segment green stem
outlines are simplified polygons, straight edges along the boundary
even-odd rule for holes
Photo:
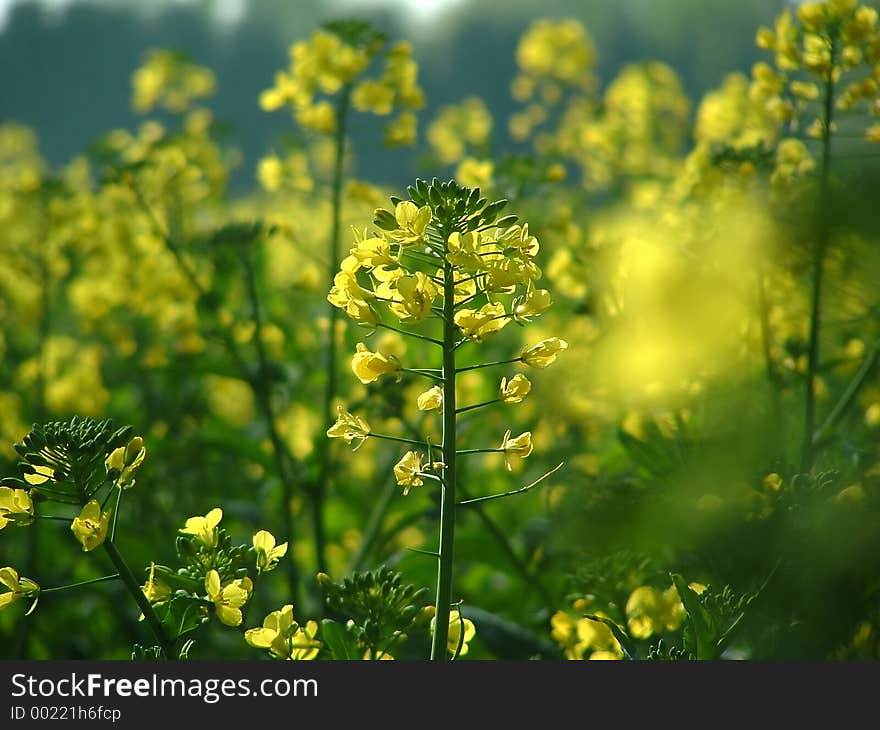
[[[126,586],[142,613],[156,640],[162,648],[166,657],[170,659],[174,658],[174,642],[168,638],[166,631],[152,606],[131,572],[125,561],[113,542],[109,540],[105,540],[103,547],[118,573],[120,578]]]
[[[864,360],[861,366],[831,412],[813,436],[813,447],[817,448],[825,442],[830,432],[843,416],[850,406],[866,381],[869,375],[876,365],[880,356],[880,340],[873,347],[870,353]]]
[[[801,452],[800,469],[805,472],[811,469],[815,455],[813,445],[816,415],[815,410],[815,378],[819,368],[820,350],[821,311],[823,281],[823,264],[830,237],[829,228],[829,177],[830,173],[834,86],[833,71],[829,71],[824,87],[824,103],[822,137],[822,150],[820,171],[819,216],[817,238],[814,246],[811,271],[812,289],[810,312],[810,325],[808,345],[808,357],[805,390],[805,414],[804,433]],[[831,68],[833,69],[836,59],[836,45],[832,38],[831,45]]]
[[[374,433],[370,432],[369,437],[409,444],[421,446],[427,448],[429,444],[425,441],[392,436],[383,434]]]
[[[458,408],[456,412],[459,414],[463,413],[483,407],[489,406],[502,401],[498,398],[491,400],[482,402],[468,406],[460,408]]]
[[[456,498],[456,376],[455,347],[456,337],[454,293],[455,287],[454,270],[451,264],[444,260],[444,285],[443,410],[442,459],[444,464],[441,491],[441,504],[438,573],[436,596],[435,627],[432,640],[431,660],[442,661],[447,660],[447,650],[450,608],[452,593],[454,558],[454,541]]]
[[[288,541],[291,546],[295,544],[295,530],[292,517],[291,506],[294,490],[293,480],[289,467],[289,454],[278,431],[269,381],[270,373],[270,362],[262,339],[263,325],[263,318],[256,278],[256,273],[248,250],[242,257],[245,271],[248,295],[255,327],[254,344],[257,360],[258,371],[251,380],[251,386],[259,410],[265,422],[281,487],[281,503],[280,508],[282,523],[283,539]],[[290,555],[284,562],[289,592],[293,600],[297,600],[299,595],[300,578],[296,563]]]
[[[113,513],[113,519],[110,534],[110,539],[111,541],[115,540],[118,519],[123,489],[120,487],[116,487],[118,492]]]
[[[487,368],[502,365],[519,362],[523,359],[520,357],[510,359],[463,367],[456,370],[456,373],[466,372],[471,370]]]
[[[404,330],[382,323],[377,323],[377,327],[393,331],[402,335],[411,337],[442,346],[443,343],[439,340],[416,333]],[[333,311],[337,311],[336,306]]]
[[[332,224],[328,266],[328,291],[332,286],[339,267],[341,227],[343,170],[345,151],[345,137],[351,90],[351,85],[345,85],[337,102],[334,165],[332,188]],[[318,571],[326,568],[323,508],[332,469],[330,444],[328,439],[321,439],[319,449],[319,471],[312,490],[311,501],[313,530]],[[328,303],[328,327],[325,366],[327,375],[323,400],[323,412],[325,428],[330,428],[335,421],[333,407],[337,391],[337,358],[336,325],[339,314],[337,307]]]
[[[443,382],[443,377],[438,375],[433,374],[419,369],[403,368],[401,370],[405,372],[421,376],[439,382]]]

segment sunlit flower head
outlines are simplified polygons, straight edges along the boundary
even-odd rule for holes
[[[222,519],[223,513],[220,508],[214,508],[208,512],[206,516],[196,516],[187,519],[184,528],[180,528],[180,533],[194,536],[206,548],[211,549],[216,547],[218,542],[218,536],[217,527]]]
[[[253,585],[249,578],[236,579],[221,588],[221,579],[217,570],[212,569],[207,574],[205,580],[205,587],[208,598],[213,602],[218,619],[227,626],[239,626],[243,619],[241,609],[249,598]]]
[[[559,338],[553,337],[544,340],[522,351],[521,358],[524,363],[535,368],[545,368],[551,364],[556,360],[558,354],[564,351],[568,348],[568,342]]]
[[[352,358],[351,364],[352,370],[362,383],[367,384],[374,382],[383,375],[399,376],[402,370],[402,365],[395,355],[373,352],[368,349],[364,343],[357,343],[356,352]]]
[[[253,547],[257,558],[256,566],[259,573],[268,572],[274,569],[278,564],[281,558],[286,555],[289,543],[285,542],[280,545],[276,545],[276,539],[271,533],[265,530],[260,530],[253,537]]]
[[[533,447],[531,436],[531,432],[525,432],[514,438],[510,437],[511,431],[507,430],[502,441],[500,448],[504,452],[505,465],[508,471],[512,470],[510,458],[514,456],[522,458],[526,458],[532,453]]]
[[[293,605],[287,604],[280,609],[272,612],[265,617],[262,627],[246,630],[245,639],[248,644],[256,648],[267,649],[273,658],[285,660],[313,660],[323,644],[317,639],[318,625],[316,621],[308,621],[303,627],[293,619]]]

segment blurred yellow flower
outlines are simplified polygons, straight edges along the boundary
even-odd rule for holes
[[[9,524],[17,526],[28,526],[34,521],[34,506],[29,494],[26,490],[6,487],[0,487],[0,531]]]
[[[655,634],[677,630],[684,619],[685,611],[678,594],[674,586],[662,591],[649,586],[640,586],[631,593],[626,604],[626,610],[629,632],[634,638],[645,639]]]
[[[466,655],[468,651],[468,643],[474,638],[476,631],[473,622],[469,619],[462,617],[459,610],[453,608],[449,615],[449,625],[447,641],[447,647],[449,652],[460,657]],[[436,618],[431,618],[431,633],[434,633],[436,626]]]
[[[0,568],[0,584],[9,589],[8,591],[0,594],[0,610],[3,610],[19,599],[26,598],[34,599],[26,614],[31,613],[36,605],[40,592],[40,586],[30,578],[20,577],[17,571],[10,566]]]
[[[555,337],[551,337],[523,350],[521,354],[521,360],[527,365],[538,368],[545,368],[555,361],[559,353],[565,351],[568,347],[568,343],[564,340]]]

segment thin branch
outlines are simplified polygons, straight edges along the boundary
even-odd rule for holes
[[[458,502],[456,506],[465,506],[488,501],[512,496],[526,492],[532,489],[556,472],[564,466],[564,462],[561,463],[528,485],[519,489],[510,491],[504,493],[486,496],[462,501]]]
[[[522,361],[522,356],[516,358],[469,366],[457,369],[455,373],[459,373],[479,369],[514,363]]]
[[[99,583],[119,579],[121,578],[120,573],[109,575],[98,578],[79,582],[67,585],[50,588],[42,588],[39,593],[43,594],[61,591]]]

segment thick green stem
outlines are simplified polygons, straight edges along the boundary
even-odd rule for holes
[[[435,625],[431,651],[431,660],[446,661],[454,560],[454,540],[456,501],[456,377],[455,346],[457,333],[454,321],[455,306],[454,301],[454,271],[452,265],[445,261],[444,266],[443,406],[442,458],[444,465],[441,492],[441,507],[438,572]]]
[[[801,471],[806,472],[812,468],[814,456],[814,437],[816,416],[815,409],[815,379],[819,368],[820,354],[821,313],[823,282],[823,265],[830,237],[829,226],[829,185],[833,115],[834,79],[830,70],[824,84],[822,143],[817,235],[813,251],[811,270],[812,292],[810,311],[810,321],[807,368],[805,387],[805,418],[800,465]],[[831,41],[831,68],[833,69],[836,59],[835,41]]]
[[[103,547],[118,573],[120,578],[126,586],[143,614],[146,622],[150,628],[156,640],[162,648],[166,658],[174,659],[174,642],[168,638],[167,633],[149,601],[131,572],[127,564],[113,542],[109,540],[104,540]]]
[[[328,289],[332,287],[339,266],[342,205],[342,191],[346,125],[350,101],[351,87],[347,85],[342,89],[337,105],[334,168],[332,184],[332,224],[328,266]],[[329,440],[323,438],[320,442],[320,455],[319,472],[312,491],[311,507],[317,566],[320,571],[326,568],[325,537],[323,519],[323,506],[331,473],[331,453]],[[326,376],[323,404],[325,429],[331,427],[335,420],[333,407],[337,391],[337,355],[336,326],[339,311],[336,306],[328,303],[328,327],[325,364]]]

